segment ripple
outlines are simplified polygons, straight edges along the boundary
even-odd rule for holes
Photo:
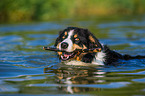
[[[22,31],[20,32],[25,31],[37,31],[35,32],[39,31],[54,30],[62,28],[63,26],[56,23],[46,22],[42,22],[44,23],[32,24],[25,24],[13,25],[1,26],[0,28],[0,32],[9,32]]]

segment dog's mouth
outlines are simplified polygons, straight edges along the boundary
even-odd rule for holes
[[[70,59],[74,57],[76,54],[75,52],[63,52],[61,56],[60,55],[61,60],[65,61]]]

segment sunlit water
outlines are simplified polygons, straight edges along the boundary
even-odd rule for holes
[[[78,66],[66,65],[60,62],[55,53],[47,51],[42,50],[42,46],[50,46],[54,44],[55,40],[58,35],[59,30],[62,30],[68,26],[77,26],[87,28],[99,39],[101,43],[107,44],[112,49],[123,54],[140,55],[145,55],[145,17],[131,17],[133,18],[128,18],[116,20],[102,20],[98,21],[94,19],[86,20],[70,20],[68,19],[60,21],[49,22],[45,22],[26,24],[10,24],[0,25],[0,93],[2,96],[6,95],[15,96],[20,94],[24,96],[33,95],[37,94],[42,96],[55,95],[85,95],[114,96],[124,96],[122,95],[131,96],[141,96],[145,95],[145,59],[124,61],[124,60],[120,61],[114,66]]]

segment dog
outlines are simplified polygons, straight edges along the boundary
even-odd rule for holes
[[[87,63],[89,63],[101,65],[107,65],[112,64],[116,62],[120,59],[126,60],[135,59],[144,59],[145,57],[145,56],[141,56],[139,55],[137,56],[123,55],[112,50],[106,45],[101,44],[97,38],[87,29],[80,28],[76,27],[68,27],[62,31],[59,32],[59,35],[55,42],[54,46],[60,50],[64,50],[67,52],[57,52],[58,56],[59,56],[60,60],[65,61],[69,61],[73,60],[80,61]],[[74,52],[75,49],[91,49],[94,48],[101,48],[101,52],[95,52],[79,53],[79,54]]]

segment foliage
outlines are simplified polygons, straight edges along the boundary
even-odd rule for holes
[[[72,18],[88,16],[95,16],[122,15],[133,15],[144,14],[145,8],[145,0],[0,0],[0,22],[19,22],[24,21],[22,22],[31,21],[39,21],[37,20],[44,21],[54,19],[68,18]]]

